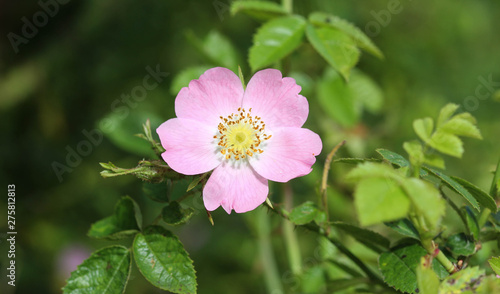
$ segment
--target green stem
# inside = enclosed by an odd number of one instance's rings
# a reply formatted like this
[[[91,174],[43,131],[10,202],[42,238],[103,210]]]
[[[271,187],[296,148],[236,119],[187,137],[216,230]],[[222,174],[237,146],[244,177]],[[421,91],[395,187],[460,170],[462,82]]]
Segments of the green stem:
[[[429,254],[433,256],[444,266],[448,273],[452,274],[458,270],[457,268],[444,254],[432,240],[422,240],[422,244],[423,246]]]
[[[292,14],[293,10],[293,0],[282,0],[282,5],[285,10],[286,11],[290,14]]]
[[[491,213],[491,210],[487,208],[484,208],[481,213],[478,220],[478,224],[479,228],[482,228],[486,223]]]
[[[291,270],[294,275],[297,275],[301,273],[302,269],[301,255],[296,233],[294,229],[294,225],[289,221],[284,220],[283,224],[283,228],[285,240],[285,245],[286,247]],[[290,185],[286,183],[283,189],[285,209],[291,210],[293,206],[293,202],[292,191]]]
[[[283,293],[283,290],[277,266],[275,261],[275,257],[273,252],[272,247],[270,236],[270,218],[265,209],[261,209],[258,211],[257,222],[257,230],[259,250],[260,258],[263,265],[264,273],[264,278],[268,294],[279,292],[277,293]]]

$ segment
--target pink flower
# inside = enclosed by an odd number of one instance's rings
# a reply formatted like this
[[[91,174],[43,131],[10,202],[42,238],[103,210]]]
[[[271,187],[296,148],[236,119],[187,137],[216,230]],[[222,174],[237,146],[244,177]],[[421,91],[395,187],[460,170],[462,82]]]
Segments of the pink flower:
[[[228,69],[219,67],[208,70],[197,80],[191,81],[188,87],[182,88],[175,100],[176,117],[165,122],[156,129],[162,144],[166,151],[161,155],[172,169],[181,174],[194,175],[213,171],[203,190],[203,198],[206,209],[210,211],[222,206],[229,215],[233,209],[238,213],[246,212],[254,209],[266,200],[268,193],[268,180],[283,182],[310,173],[317,156],[323,147],[320,137],[315,133],[307,129],[301,128],[308,116],[308,103],[305,97],[299,95],[301,87],[296,84],[294,78],[283,78],[279,70],[268,69],[257,72],[250,80],[245,91],[238,76]]]

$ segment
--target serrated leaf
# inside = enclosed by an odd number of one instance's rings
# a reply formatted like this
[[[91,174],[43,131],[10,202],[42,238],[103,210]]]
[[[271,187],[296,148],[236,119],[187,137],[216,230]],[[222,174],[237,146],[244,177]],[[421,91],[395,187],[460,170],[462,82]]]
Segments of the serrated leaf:
[[[496,275],[500,275],[500,257],[492,257],[492,258],[488,260],[488,262],[495,273]]]
[[[431,168],[425,168],[428,172],[439,178],[446,186],[454,191],[460,195],[475,209],[479,211],[480,207],[478,202],[474,196],[458,182],[451,177],[448,176],[438,171]]]
[[[413,125],[414,130],[416,134],[420,137],[420,139],[426,143],[429,141],[433,131],[433,122],[432,118],[426,117],[428,118],[418,119],[414,120]]]
[[[169,178],[166,182],[158,183],[143,182],[142,186],[142,190],[143,194],[144,195],[148,197],[152,200],[158,202],[163,202],[161,203],[169,202],[169,191],[172,185],[171,179],[170,181]]]
[[[162,218],[164,222],[170,225],[180,225],[185,223],[194,215],[194,211],[191,207],[184,209],[178,202],[174,201],[163,208],[162,213]]]
[[[443,280],[439,289],[441,293],[476,293],[476,289],[478,288],[481,283],[481,277],[484,276],[484,270],[483,270],[476,266],[477,267],[468,267],[457,272]],[[468,290],[471,292],[466,292]]]
[[[478,187],[464,179],[453,176],[451,176],[452,179],[457,182],[467,190],[479,203],[483,208],[487,208],[490,209],[494,214],[497,210],[497,205],[493,197]]]
[[[409,211],[410,203],[408,198],[396,182],[389,178],[379,177],[365,178],[359,182],[354,193],[355,199],[354,203],[360,224],[364,226],[390,221],[405,217]]]
[[[235,16],[234,15],[240,12],[242,12],[253,17],[258,20],[267,20],[281,16],[286,15],[287,11],[280,5],[276,3],[272,2],[262,1],[236,1],[231,4],[231,15]]]
[[[135,235],[139,231],[142,224],[142,216],[138,204],[131,198],[127,196],[121,199],[116,205],[113,215],[98,221],[92,225],[88,232],[88,236],[94,238],[103,238],[111,240],[116,240],[131,237]]]
[[[447,238],[446,243],[445,245],[448,250],[457,256],[463,255],[464,256],[469,256],[475,253],[475,244],[473,240],[465,234],[463,233],[459,233],[451,236]]]
[[[331,27],[339,30],[347,34],[352,37],[358,46],[363,49],[375,56],[379,58],[383,58],[383,54],[380,50],[362,30],[345,20],[336,16],[329,14],[321,12],[314,12],[309,15],[309,21],[315,25]]]
[[[390,245],[390,241],[383,236],[373,231],[358,227],[357,226],[341,222],[334,222],[330,224],[355,238],[358,241],[368,247],[377,252],[381,252],[383,250],[387,250]]]
[[[439,284],[440,286],[440,281],[436,273],[432,269],[430,265],[427,258],[423,257],[419,265],[416,272],[418,289],[419,289],[418,294],[438,294]]]
[[[418,240],[420,240],[420,237],[418,232],[414,225],[407,219],[402,219],[396,221],[390,222],[386,222],[385,225],[386,225],[395,231],[405,236]]]
[[[253,44],[249,52],[249,63],[252,71],[268,66],[278,61],[292,52],[300,45],[305,30],[306,22],[301,16],[288,16],[271,20],[259,28],[253,39]]]
[[[316,50],[336,71],[340,73],[345,80],[348,80],[350,70],[355,66],[359,59],[360,53],[353,39],[348,35],[341,31],[328,27],[321,27],[317,28],[310,24],[306,27],[306,34],[309,41]]]
[[[481,133],[477,127],[473,124],[467,120],[458,118],[454,117],[442,125],[439,129],[441,131],[460,136],[464,136],[473,138],[478,139],[482,139]]]
[[[402,177],[389,165],[384,163],[367,162],[359,164],[346,175],[346,180],[348,181],[355,182],[366,178],[370,178],[374,177],[378,178],[399,179]]]
[[[448,103],[450,104],[445,105],[440,111],[437,122],[437,126],[438,128],[443,125],[443,124],[449,120],[459,107],[459,105],[452,103]]]
[[[464,151],[463,147],[463,143],[460,138],[455,135],[439,130],[432,135],[429,141],[426,142],[429,146],[445,154],[459,158],[461,158]]]
[[[418,178],[407,178],[402,181],[402,187],[410,199],[413,205],[413,208],[417,211],[417,215],[422,215],[426,223],[426,227],[430,234],[433,234],[440,224],[441,220],[445,213],[445,200],[441,198],[439,191],[431,184]]]
[[[119,294],[124,293],[130,274],[131,268],[131,262],[130,251],[126,248],[122,246],[111,246],[99,250],[95,252],[72,272],[71,276],[68,280],[66,285],[63,289],[63,293],[67,294],[74,293],[103,294]]]
[[[317,93],[319,102],[326,113],[333,119],[344,127],[352,127],[358,122],[360,114],[356,109],[355,102],[352,91],[339,74],[334,70],[328,67],[321,80],[317,84]]]
[[[297,225],[301,225],[306,224],[314,220],[318,214],[318,210],[316,206],[313,202],[309,201],[308,201],[304,203],[292,209],[292,210],[289,215],[289,220],[293,223]]]
[[[206,71],[213,67],[206,65],[202,65],[200,66],[188,67],[180,72],[173,78],[170,89],[170,93],[173,95],[177,95],[182,88],[188,86],[190,81],[197,79]]]
[[[410,166],[410,163],[402,156],[396,153],[389,150],[378,148],[380,149],[376,149],[376,152],[380,154],[384,159],[397,166],[402,167],[406,167]]]
[[[144,277],[152,284],[156,287],[175,293],[196,293],[196,280],[195,271],[191,260],[178,238],[169,231],[159,226],[150,226],[145,229],[143,233],[137,234],[133,244],[134,259],[138,268]]]
[[[391,286],[403,292],[416,293],[417,283],[416,269],[420,262],[421,258],[427,254],[426,250],[418,244],[417,244],[396,248],[388,252],[382,253],[379,258],[379,266],[384,277],[384,281]],[[436,260],[432,260],[432,269],[437,273],[442,272],[445,268]]]

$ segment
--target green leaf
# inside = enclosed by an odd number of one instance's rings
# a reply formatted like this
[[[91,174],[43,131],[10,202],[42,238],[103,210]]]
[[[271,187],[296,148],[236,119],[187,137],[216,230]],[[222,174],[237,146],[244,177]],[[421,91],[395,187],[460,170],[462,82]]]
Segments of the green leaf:
[[[428,172],[439,178],[445,185],[460,195],[474,208],[479,211],[479,204],[473,195],[458,182],[452,178],[438,171],[431,168],[425,168]]]
[[[132,108],[125,104],[116,104],[116,111],[113,111],[105,117],[99,121],[98,125],[105,136],[114,144],[118,147],[124,150],[140,156],[144,156],[155,159],[156,155],[152,149],[150,143],[134,135],[143,132],[142,125],[149,118],[151,122],[151,125],[158,126],[165,121],[153,113],[141,111]],[[148,95],[148,99],[154,93],[150,92]]]
[[[163,208],[162,213],[162,218],[164,222],[170,225],[180,225],[186,223],[192,217],[194,213],[194,209],[190,208],[184,209],[177,201],[173,201]]]
[[[443,124],[449,120],[459,107],[459,105],[453,103],[449,103],[441,109],[437,122],[437,126],[438,128],[442,126]]]
[[[376,152],[380,154],[384,159],[395,165],[399,167],[406,167],[410,166],[410,163],[402,156],[396,153],[389,150],[383,149],[376,149]]]
[[[466,224],[474,240],[479,240],[479,231],[480,233],[479,227],[476,216],[474,214],[471,209],[467,206],[465,207],[461,207],[460,209],[460,213],[464,216]]]
[[[159,226],[150,226],[145,229],[143,233],[137,234],[133,244],[134,259],[138,268],[142,274],[150,283],[159,288],[165,290],[175,293],[196,293],[196,280],[195,271],[191,260],[178,238],[169,231]]]
[[[375,251],[378,252],[389,249],[390,243],[388,239],[381,235],[373,231],[362,228],[349,224],[341,222],[334,222],[330,224],[350,235],[356,239],[356,240]]]
[[[111,240],[114,240],[126,238],[133,236],[139,231],[142,224],[142,217],[139,206],[137,204],[133,199],[128,196],[125,196],[119,201],[115,207],[114,214],[95,223],[91,227],[88,233],[88,236],[94,238],[103,238]]]
[[[463,143],[460,138],[455,135],[445,132],[440,129],[433,134],[429,141],[426,142],[429,146],[445,154],[459,158],[461,158],[464,151],[463,147]]]
[[[346,180],[348,181],[355,182],[367,178],[373,178],[371,177],[380,178],[395,179],[399,180],[402,178],[390,165],[383,163],[367,162],[359,164],[346,175]]]
[[[500,275],[500,257],[492,257],[492,258],[488,260],[488,262],[495,273],[496,275]]]
[[[240,12],[246,13],[246,14],[251,16],[258,20],[267,20],[281,16],[287,15],[287,11],[279,4],[273,2],[261,1],[236,1],[231,4],[231,15],[235,16],[234,15]]]
[[[341,31],[328,27],[323,27],[315,28],[313,25],[309,24],[306,29],[306,34],[309,41],[316,50],[336,71],[340,73],[345,80],[348,80],[350,71],[355,65],[358,62],[360,53],[353,39],[348,35]]]
[[[497,210],[497,206],[495,201],[494,198],[484,191],[478,187],[471,183],[461,178],[451,176],[451,178],[465,188],[479,203],[483,208],[483,209],[486,208],[490,209],[494,214]]]
[[[432,269],[427,258],[422,257],[419,266],[417,266],[416,274],[417,278],[417,283],[419,291],[418,294],[438,294],[439,284],[440,286],[440,281],[436,273]]]
[[[353,164],[357,165],[366,162],[374,162],[379,163],[383,160],[372,158],[336,158],[331,162],[336,163],[342,163]]]
[[[203,42],[203,51],[212,63],[218,66],[222,66],[230,69],[236,71],[240,63],[241,63],[239,54],[237,53],[239,52],[233,45],[229,39],[215,30],[211,30],[205,38]]]
[[[297,225],[301,225],[306,224],[314,220],[318,214],[318,210],[315,204],[311,201],[308,201],[304,203],[292,209],[292,210],[289,215],[289,220],[293,223]]]
[[[325,287],[325,274],[322,265],[314,265],[316,266],[308,267],[305,271],[301,276],[301,283],[302,293],[321,293],[323,288]]]
[[[142,186],[142,190],[143,194],[144,195],[148,197],[152,200],[158,202],[169,202],[169,189],[171,188],[172,184],[171,180],[167,179],[167,181],[165,182],[157,183],[143,182]]]
[[[372,78],[361,71],[353,68],[351,72],[349,83],[346,84],[351,90],[353,97],[358,108],[362,106],[368,111],[372,113],[378,113],[382,109],[383,105],[383,93],[379,86],[374,82]]]
[[[271,20],[259,28],[253,39],[253,44],[249,52],[249,61],[252,71],[268,66],[278,61],[292,52],[300,45],[304,32],[306,22],[301,16],[288,16]]]
[[[317,93],[319,101],[324,111],[333,119],[344,127],[353,127],[359,120],[359,113],[356,109],[353,94],[350,88],[336,71],[328,67],[322,78],[317,84]]]
[[[420,167],[424,161],[424,154],[422,146],[420,142],[413,140],[415,141],[405,142],[404,141],[403,146],[404,150],[408,153],[410,161],[414,167]]]
[[[409,211],[410,203],[409,199],[401,189],[398,184],[389,178],[377,177],[372,178],[367,178],[360,181],[355,190],[355,199],[354,203],[360,223],[364,226],[390,221],[405,217]]]
[[[180,72],[173,78],[170,89],[170,93],[173,95],[177,95],[182,88],[188,86],[190,81],[197,79],[206,71],[213,67],[206,65],[200,65],[202,66],[189,67],[185,69]]]
[[[464,256],[469,256],[475,253],[475,244],[473,240],[465,234],[463,233],[459,233],[451,236],[446,240],[446,244],[445,245],[448,250],[457,256],[463,255]]]
[[[479,130],[474,124],[467,120],[460,118],[456,116],[451,119],[442,125],[439,129],[441,131],[456,135],[469,137],[477,139],[483,139]]]
[[[186,192],[188,192],[196,187],[209,173],[208,172],[196,177],[189,185]]]
[[[418,119],[414,120],[413,125],[414,130],[417,135],[426,143],[428,143],[432,134],[433,130],[433,122],[432,118],[428,118]]]
[[[111,246],[99,250],[95,252],[72,272],[71,276],[68,280],[66,285],[63,289],[63,293],[67,294],[74,293],[103,294],[119,294],[124,293],[130,274],[131,268],[131,262],[130,251],[126,248],[122,246]]]
[[[426,223],[423,229],[427,229],[431,234],[435,233],[440,224],[441,220],[445,213],[445,200],[441,198],[439,191],[431,184],[420,179],[414,178],[407,178],[402,181],[402,187],[411,200],[413,207],[417,212],[417,215],[422,215]]]
[[[419,234],[417,230],[411,222],[407,219],[402,219],[396,221],[390,222],[386,222],[385,225],[404,236],[406,236],[417,240],[421,240]]]
[[[383,58],[383,55],[379,48],[372,42],[370,38],[366,36],[362,30],[345,20],[336,16],[329,14],[321,12],[314,12],[309,15],[309,20],[312,24],[320,26],[325,26],[337,29],[349,35],[356,43],[359,47],[365,50],[375,56],[379,58]]]
[[[443,169],[445,169],[445,164],[444,159],[440,156],[436,154],[424,154],[424,163],[428,165]]]
[[[476,266],[477,267],[468,267],[457,272],[443,280],[439,289],[440,293],[477,293],[476,291],[481,282],[481,277],[484,276],[484,270],[483,270]],[[471,292],[466,292],[468,290]]]
[[[384,281],[391,286],[403,292],[416,293],[417,285],[417,280],[416,271],[422,257],[424,257],[427,253],[424,248],[417,244],[395,248],[388,252],[382,253],[379,258],[379,266],[384,277]],[[442,272],[444,269],[442,265],[436,260],[432,260],[432,269],[437,273]]]

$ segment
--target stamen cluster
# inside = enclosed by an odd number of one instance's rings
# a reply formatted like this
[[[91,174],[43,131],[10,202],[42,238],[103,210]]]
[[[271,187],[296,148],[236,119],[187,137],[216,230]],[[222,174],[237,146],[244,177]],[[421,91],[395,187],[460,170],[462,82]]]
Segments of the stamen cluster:
[[[225,155],[225,159],[229,159],[233,158],[236,160],[243,159],[249,156],[251,157],[255,154],[259,154],[265,152],[260,147],[263,142],[270,139],[272,135],[267,135],[265,132],[265,124],[259,116],[252,116],[250,107],[247,113],[244,108],[238,108],[238,113],[233,113],[226,117],[220,116],[221,121],[218,126],[218,134],[213,137],[219,140],[218,144],[221,148],[221,154]]]

